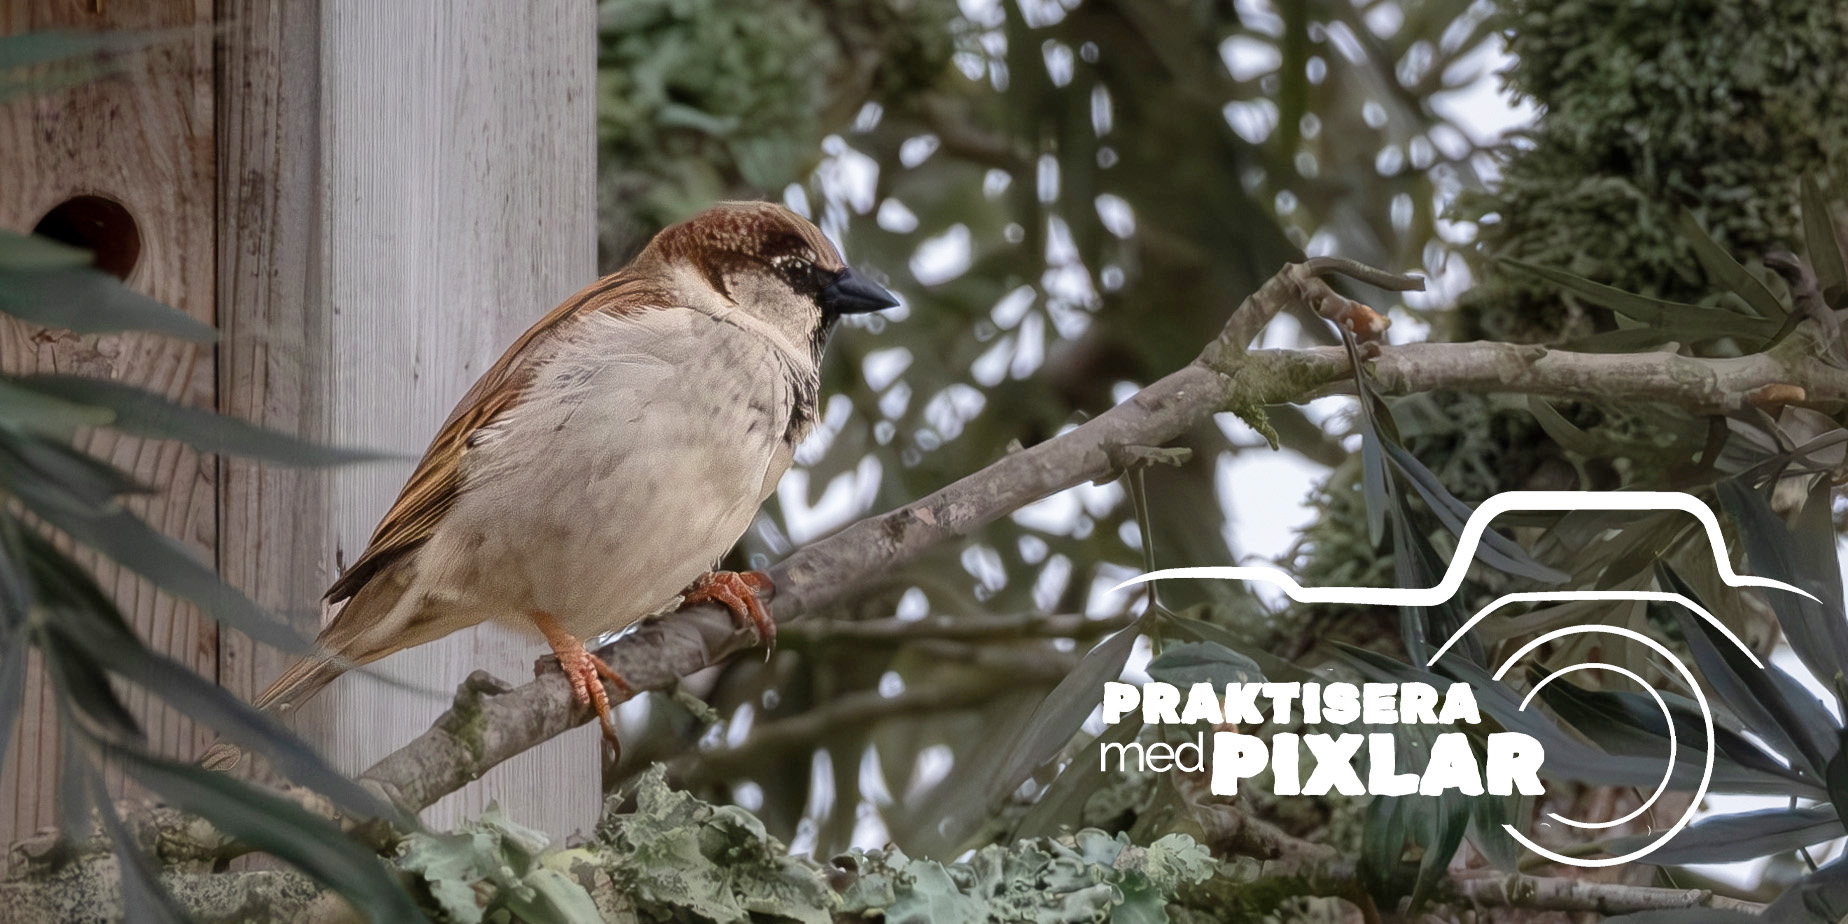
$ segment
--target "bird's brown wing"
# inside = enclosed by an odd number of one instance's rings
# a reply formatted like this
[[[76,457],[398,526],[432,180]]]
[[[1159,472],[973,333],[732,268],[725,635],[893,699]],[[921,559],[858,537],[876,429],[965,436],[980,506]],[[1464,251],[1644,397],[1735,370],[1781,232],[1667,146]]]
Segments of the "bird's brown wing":
[[[640,274],[624,270],[595,282],[559,305],[520,337],[469,390],[441,428],[398,497],[375,530],[364,553],[332,583],[324,598],[332,603],[350,599],[379,572],[426,542],[454,503],[462,484],[462,462],[472,436],[518,404],[532,379],[544,339],[558,336],[562,325],[571,318],[597,312],[623,314],[665,306],[667,298],[656,283]]]

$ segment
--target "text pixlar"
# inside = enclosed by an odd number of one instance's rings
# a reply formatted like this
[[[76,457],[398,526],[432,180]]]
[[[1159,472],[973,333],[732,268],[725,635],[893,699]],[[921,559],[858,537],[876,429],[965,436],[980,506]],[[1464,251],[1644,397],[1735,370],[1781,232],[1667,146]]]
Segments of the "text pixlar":
[[[1513,731],[1487,734],[1480,759],[1466,731],[1441,732],[1431,737],[1422,772],[1401,772],[1398,737],[1388,731],[1342,734],[1279,732],[1264,738],[1246,730],[1268,722],[1292,722],[1298,713],[1308,725],[1473,725],[1482,721],[1475,697],[1467,684],[1455,683],[1441,693],[1427,683],[1293,683],[1193,684],[1184,696],[1175,685],[1156,681],[1140,686],[1112,681],[1104,686],[1103,721],[1112,725],[1139,708],[1144,722],[1155,724],[1209,723],[1231,729],[1198,734],[1192,742],[1111,743],[1100,749],[1104,770],[1134,767],[1159,771],[1173,768],[1194,772],[1210,769],[1212,793],[1234,796],[1239,782],[1270,769],[1276,795],[1323,795],[1332,790],[1345,795],[1439,795],[1451,788],[1468,795],[1542,794],[1538,775],[1545,753],[1534,737]]]

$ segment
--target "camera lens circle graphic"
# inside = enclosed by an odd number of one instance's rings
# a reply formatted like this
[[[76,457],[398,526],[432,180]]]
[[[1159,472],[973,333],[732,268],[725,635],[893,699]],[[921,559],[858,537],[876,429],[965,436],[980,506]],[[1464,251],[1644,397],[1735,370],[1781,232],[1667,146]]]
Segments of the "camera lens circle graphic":
[[[1711,708],[1697,681],[1687,667],[1662,644],[1643,634],[1624,627],[1600,625],[1579,625],[1556,629],[1531,640],[1506,659],[1493,675],[1500,682],[1513,666],[1537,647],[1560,638],[1582,634],[1607,634],[1621,636],[1648,647],[1670,663],[1686,685],[1702,716],[1706,743],[1701,777],[1687,808],[1661,836],[1638,850],[1609,858],[1589,859],[1567,856],[1544,847],[1508,823],[1502,826],[1509,835],[1535,853],[1562,864],[1591,868],[1614,866],[1641,859],[1663,846],[1691,822],[1708,789],[1713,772],[1715,741]],[[1658,693],[1646,683],[1642,683],[1662,710],[1669,729],[1670,746],[1664,778],[1653,795],[1636,811],[1621,819],[1604,823],[1582,822],[1550,813],[1550,817],[1564,824],[1585,828],[1610,827],[1632,819],[1651,806],[1667,787],[1676,765],[1679,744],[1675,733],[1673,720]],[[1542,687],[1553,679],[1574,670],[1598,668],[1615,670],[1641,682],[1641,678],[1628,670],[1599,662],[1588,662],[1556,670],[1536,684],[1519,706],[1523,711]]]
[[[1612,671],[1627,677],[1636,683],[1650,696],[1661,713],[1668,729],[1669,747],[1663,778],[1651,795],[1634,810],[1623,816],[1600,822],[1583,821],[1564,817],[1555,812],[1548,812],[1549,817],[1563,824],[1584,829],[1606,829],[1626,824],[1648,811],[1666,790],[1672,778],[1679,747],[1677,732],[1672,715],[1658,692],[1642,677],[1625,667],[1603,662],[1583,662],[1559,669],[1545,676],[1528,691],[1521,704],[1521,710],[1549,683],[1572,672],[1591,669]]]

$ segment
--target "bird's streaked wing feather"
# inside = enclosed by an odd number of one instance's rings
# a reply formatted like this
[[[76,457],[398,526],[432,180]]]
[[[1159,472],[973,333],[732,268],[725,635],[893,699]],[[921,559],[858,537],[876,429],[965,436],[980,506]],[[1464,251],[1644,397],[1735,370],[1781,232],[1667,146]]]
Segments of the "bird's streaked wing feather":
[[[625,270],[599,280],[559,305],[520,337],[469,390],[439,431],[398,497],[375,530],[364,553],[331,585],[324,598],[332,603],[347,600],[388,565],[425,543],[453,504],[462,484],[462,464],[471,436],[518,405],[533,376],[534,360],[545,355],[544,340],[559,336],[566,320],[596,312],[625,314],[664,306],[668,298],[653,281]]]

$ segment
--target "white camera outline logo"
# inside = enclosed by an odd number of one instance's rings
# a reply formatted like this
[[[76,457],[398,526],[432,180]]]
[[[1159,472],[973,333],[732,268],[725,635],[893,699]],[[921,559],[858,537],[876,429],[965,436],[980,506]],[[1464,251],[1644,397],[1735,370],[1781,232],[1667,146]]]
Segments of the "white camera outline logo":
[[[1727,557],[1717,517],[1704,502],[1685,492],[1511,491],[1492,496],[1473,511],[1458,539],[1457,549],[1442,580],[1431,588],[1303,587],[1282,570],[1263,566],[1217,566],[1162,569],[1124,581],[1112,590],[1163,579],[1225,579],[1266,582],[1281,588],[1293,602],[1428,607],[1447,602],[1459,589],[1487,526],[1499,515],[1514,511],[1646,511],[1679,510],[1693,515],[1704,526],[1719,576],[1728,587],[1754,587],[1787,591],[1815,600],[1816,596],[1782,581],[1734,573]],[[1502,825],[1509,835],[1532,851],[1557,863],[1589,868],[1613,866],[1643,858],[1663,846],[1691,822],[1711,782],[1715,749],[1712,712],[1703,691],[1690,669],[1659,642],[1627,628],[1597,624],[1561,627],[1535,638],[1513,653],[1495,671],[1492,678],[1499,682],[1516,662],[1540,645],[1565,636],[1587,633],[1616,634],[1645,645],[1673,664],[1702,713],[1707,743],[1703,773],[1687,809],[1660,838],[1631,853],[1603,859],[1567,857],[1541,846],[1509,824]],[[1711,613],[1680,593],[1653,591],[1556,591],[1515,593],[1502,596],[1478,611],[1440,646],[1425,665],[1430,668],[1468,631],[1496,610],[1513,603],[1583,600],[1672,602],[1706,620],[1760,668],[1765,667],[1758,657]],[[1670,747],[1662,782],[1638,808],[1623,817],[1603,822],[1585,822],[1548,812],[1553,819],[1568,826],[1590,829],[1609,828],[1629,822],[1649,809],[1668,787],[1679,751],[1674,721],[1660,695],[1631,670],[1603,662],[1585,662],[1561,668],[1536,683],[1519,705],[1523,711],[1547,682],[1580,669],[1605,669],[1625,675],[1647,690],[1665,717]]]

